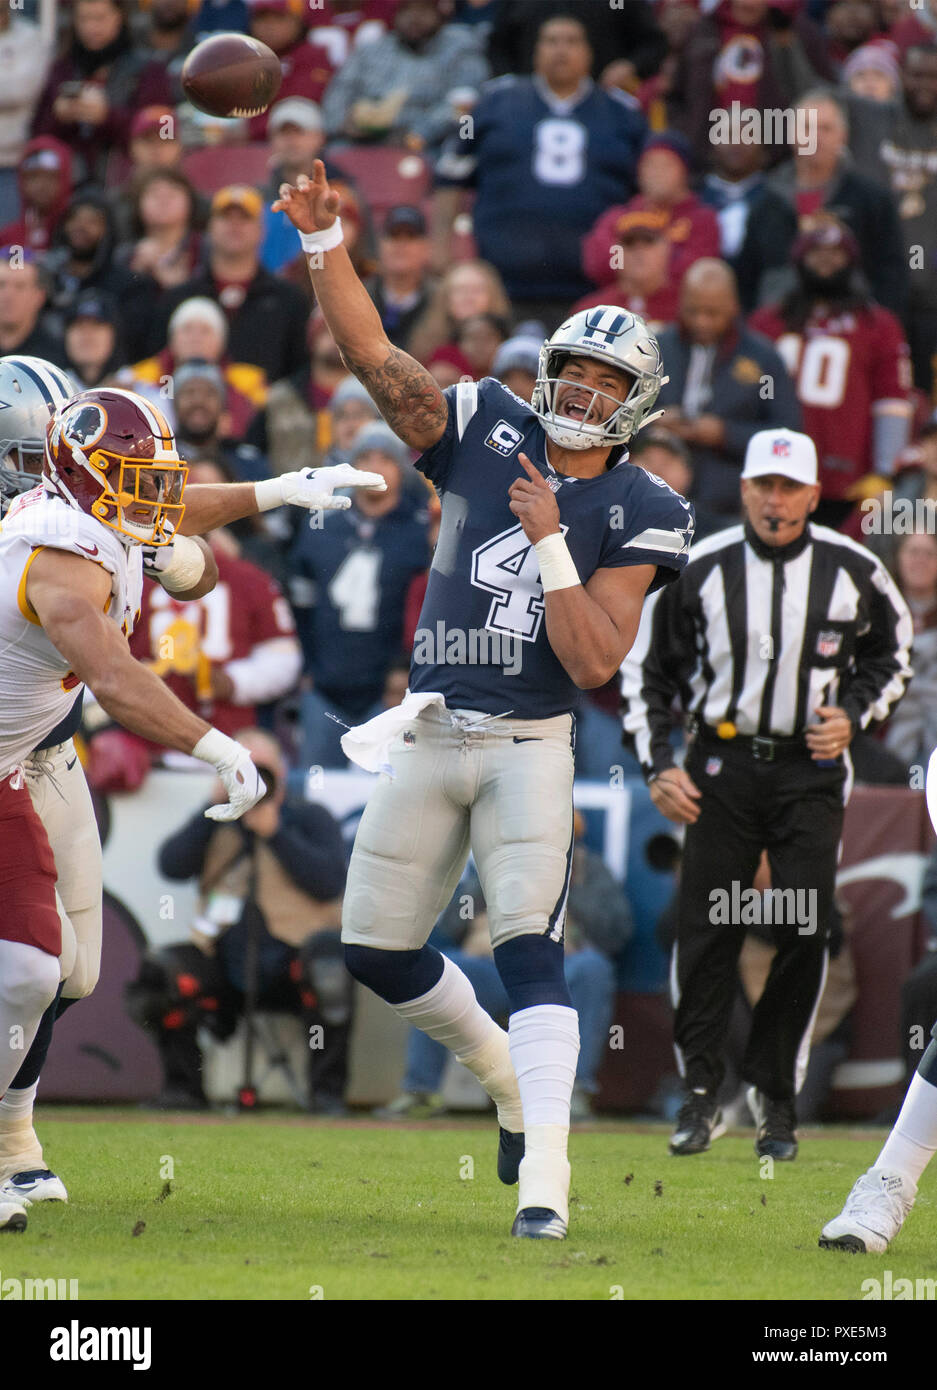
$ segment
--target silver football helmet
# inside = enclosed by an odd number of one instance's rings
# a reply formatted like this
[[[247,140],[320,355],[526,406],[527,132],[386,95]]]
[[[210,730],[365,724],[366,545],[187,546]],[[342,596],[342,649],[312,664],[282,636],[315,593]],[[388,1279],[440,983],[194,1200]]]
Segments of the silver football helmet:
[[[66,401],[76,394],[77,388],[65,372],[47,361],[38,357],[12,355],[0,358],[0,503],[34,487],[41,481],[47,426],[50,419]]]
[[[658,418],[664,411],[649,414],[662,387],[670,379],[664,375],[659,345],[643,319],[619,307],[604,305],[578,312],[562,324],[541,347],[537,380],[530,403],[550,439],[565,449],[575,450],[624,444],[643,426]],[[579,385],[563,378],[561,363],[573,354],[605,362],[632,376],[634,380],[624,401],[595,390],[581,421],[556,413],[555,406],[557,385]],[[599,424],[589,422],[599,397],[614,402],[616,409],[607,421]]]

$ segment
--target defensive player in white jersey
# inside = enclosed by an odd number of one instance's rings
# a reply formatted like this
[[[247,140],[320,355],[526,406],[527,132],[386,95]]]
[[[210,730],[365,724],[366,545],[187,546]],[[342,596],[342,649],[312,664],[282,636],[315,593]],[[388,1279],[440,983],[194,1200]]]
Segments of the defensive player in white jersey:
[[[884,1253],[899,1232],[916,1199],[918,1182],[937,1150],[937,1026],[935,1022],[930,1044],[924,1053],[913,1077],[897,1120],[875,1162],[855,1183],[840,1214],[823,1227],[819,1241],[820,1247],[858,1253]],[[926,781],[926,800],[931,821],[937,832],[937,753],[936,749],[930,757]]]
[[[22,636],[0,653],[0,681],[9,718],[0,727],[0,777],[5,773],[9,746],[20,749],[25,728],[34,746],[19,759],[32,801],[54,855],[62,938],[61,971],[65,998],[72,1000],[90,994],[98,977],[101,943],[101,851],[90,796],[70,737],[80,717],[81,684],[76,669],[63,677],[55,700],[64,704],[64,717],[49,726],[50,710],[31,708],[27,676],[55,669],[56,652],[28,597],[32,576],[68,564],[113,590],[107,612],[128,632],[139,605],[144,554],[153,567],[148,571],[178,597],[195,598],[212,588],[217,572],[208,547],[174,531],[182,510],[164,511],[161,523],[152,525],[156,511],[149,500],[133,508],[125,484],[132,478],[145,497],[160,476],[159,488],[179,478],[157,468],[160,441],[174,453],[166,420],[142,399],[126,392],[86,393],[71,404],[64,443],[60,424],[54,453],[64,461],[62,474],[47,465],[45,483],[36,489],[49,417],[73,395],[72,383],[56,368],[38,358],[0,358],[0,493],[18,495],[0,535],[0,573],[7,574]],[[67,1199],[63,1183],[43,1165],[42,1150],[32,1125],[33,1101],[57,1010],[53,999],[24,1058],[22,1046],[14,1055],[21,1062],[10,1086],[0,1066],[0,1228],[21,1229],[29,1202]],[[333,495],[335,487],[367,481],[362,474],[339,469],[290,475],[255,484],[190,489],[185,500],[195,502],[189,526],[214,526],[289,501],[316,510],[348,507],[349,499]],[[108,477],[120,460],[114,443],[134,456],[126,476]],[[149,452],[155,453],[151,466],[137,462]],[[135,510],[145,519],[142,527],[132,520]],[[167,465],[182,469],[181,461],[166,458]],[[54,591],[52,577],[38,587]],[[39,722],[45,737],[32,739]]]

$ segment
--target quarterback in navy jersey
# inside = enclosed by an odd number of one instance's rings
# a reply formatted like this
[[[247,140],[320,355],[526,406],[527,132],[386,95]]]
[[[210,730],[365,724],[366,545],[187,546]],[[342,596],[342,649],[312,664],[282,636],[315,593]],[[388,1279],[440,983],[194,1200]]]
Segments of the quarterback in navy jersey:
[[[389,757],[392,776],[376,784],[359,825],[346,886],[342,932],[348,969],[406,1019],[446,1045],[476,1075],[498,1107],[500,1179],[519,1186],[514,1236],[561,1239],[567,1234],[570,1170],[567,1154],[570,1103],[579,1046],[578,1024],[563,972],[563,925],[572,857],[573,714],[575,691],[603,685],[617,670],[635,640],[645,596],[684,568],[693,529],[693,511],[684,498],[630,466],[623,446],[649,418],[664,378],[658,345],[641,319],[606,305],[573,316],[544,344],[530,408],[495,382],[461,383],[444,395],[427,370],[387,340],[375,309],[343,248],[338,199],[317,160],[313,177],[282,185],[274,210],[284,210],[301,234],[316,298],[349,369],[365,384],[389,425],[422,456],[418,465],[442,493],[442,527],[414,646],[411,688],[399,709],[386,712],[342,739],[347,753],[375,771]],[[507,1033],[483,1011],[464,973],[426,942],[458,882],[471,848],[485,894],[495,959],[512,1008]]]

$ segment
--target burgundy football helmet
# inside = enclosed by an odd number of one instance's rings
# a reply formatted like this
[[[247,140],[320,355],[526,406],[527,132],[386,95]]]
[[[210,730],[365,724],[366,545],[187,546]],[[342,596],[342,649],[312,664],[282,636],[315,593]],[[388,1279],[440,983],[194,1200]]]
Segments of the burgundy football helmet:
[[[174,434],[162,412],[141,395],[117,388],[104,387],[81,392],[59,408],[47,428],[43,475],[47,486],[70,504],[115,530],[130,543],[160,546],[171,542],[184,513],[183,495],[188,469],[178,455]]]

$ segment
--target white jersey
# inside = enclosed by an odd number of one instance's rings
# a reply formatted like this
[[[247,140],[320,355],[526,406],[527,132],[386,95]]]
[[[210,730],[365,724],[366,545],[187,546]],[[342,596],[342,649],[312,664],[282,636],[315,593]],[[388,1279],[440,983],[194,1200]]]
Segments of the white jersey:
[[[111,575],[111,597],[107,612],[128,638],[140,611],[143,579],[141,546],[125,546],[115,531],[39,487],[16,498],[0,525],[0,780],[8,774],[62,721],[76,699],[81,682],[46,635],[26,598],[26,582],[30,565],[41,549],[56,548],[82,555],[101,565]]]

